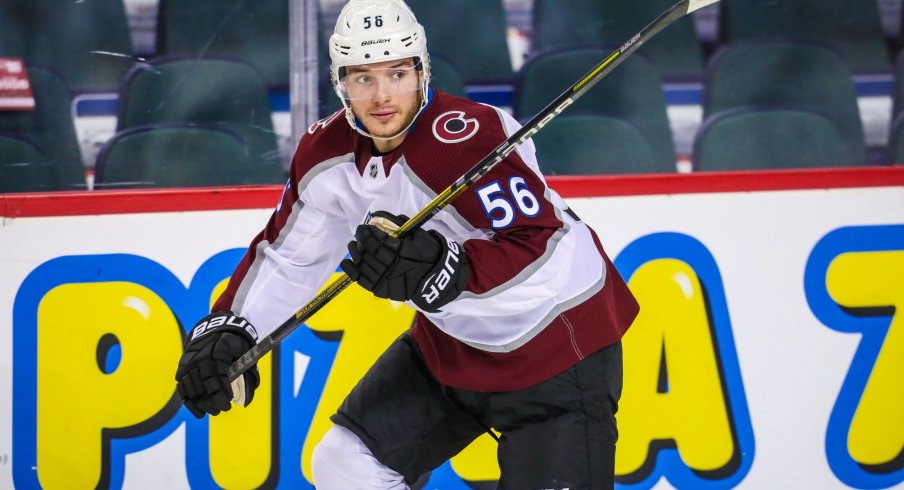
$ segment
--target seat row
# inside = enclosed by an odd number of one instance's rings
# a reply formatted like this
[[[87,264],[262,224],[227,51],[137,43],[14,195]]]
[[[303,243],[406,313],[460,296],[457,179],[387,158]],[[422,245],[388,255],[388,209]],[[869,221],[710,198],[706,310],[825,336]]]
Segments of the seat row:
[[[855,84],[850,71],[834,49],[818,43],[775,40],[738,42],[724,47],[709,60],[704,78],[703,124],[697,129],[691,156],[694,171],[711,170],[853,166],[875,162],[867,151]],[[564,174],[675,172],[677,162],[661,78],[656,66],[643,56],[634,55],[534,137],[541,162],[545,162],[547,173]],[[527,62],[515,83],[515,115],[523,121],[568,87],[571,80],[576,80],[609,50],[599,46],[551,52]],[[896,151],[902,122],[892,130],[892,151],[878,159],[887,163],[904,161]]]
[[[113,90],[136,58],[123,0],[61,1],[51,0],[5,0],[0,3],[0,56],[25,58],[29,63],[53,66],[75,93]],[[242,60],[253,66],[272,89],[289,85],[289,2],[285,0],[159,0],[153,56],[222,57]],[[855,72],[887,71],[891,63],[883,32],[877,0],[859,0],[855,9],[849,0],[722,0],[719,4],[719,45],[771,37],[791,37],[827,44],[837,50],[847,66]],[[446,59],[459,70],[466,84],[510,83],[514,74],[507,41],[508,24],[503,0],[407,0],[426,30],[432,54]],[[621,0],[533,0],[529,35],[532,55],[551,48],[589,44],[620,45],[675,2],[668,0],[625,1]],[[685,17],[672,25],[640,49],[658,66],[666,79],[702,76],[706,58],[693,17]],[[326,42],[329,32],[319,33],[319,66],[327,65]]]
[[[725,47],[711,59],[706,71],[703,123],[696,135],[692,157],[695,170],[855,165],[868,163],[856,91],[850,72],[835,51],[823,45],[772,40],[743,42]],[[138,152],[135,141],[159,146],[180,141],[176,136],[155,136],[163,126],[186,140],[215,131],[219,140],[235,140],[242,150],[226,153],[248,159],[235,165],[235,174],[213,167],[184,185],[251,183],[278,183],[284,178],[265,84],[251,67],[234,61],[205,59],[156,60],[134,68],[122,82],[115,135],[97,160],[96,175],[99,187],[172,185],[179,182],[178,172],[169,173],[170,179],[135,176],[131,179],[109,171],[118,153],[109,149],[129,139],[134,150],[121,155],[147,155],[150,163],[159,167],[184,165],[186,144],[175,145],[170,155],[165,148]],[[636,53],[534,137],[542,166],[550,174],[675,172],[677,161],[660,71],[646,56]],[[6,179],[16,168],[25,173],[38,171],[56,176],[43,179],[43,189],[71,189],[84,185],[77,172],[82,167],[65,84],[52,70],[33,66],[28,69],[37,101],[35,112],[0,112],[0,134],[9,146],[16,137],[24,142],[18,149],[1,152],[9,163],[22,164],[27,157],[41,166],[16,165],[1,172]],[[524,123],[610,52],[609,46],[552,50],[527,62],[515,81],[513,114]],[[455,93],[465,87],[451,65],[437,64],[434,87]],[[887,162],[904,162],[903,116],[895,118]],[[904,108],[904,88],[897,84],[894,109]],[[14,179],[23,191],[33,177]]]
[[[228,60],[190,60],[178,59],[149,63],[131,70],[123,81],[118,108],[116,133],[100,154],[95,169],[98,187],[157,187],[173,185],[208,185],[278,183],[285,179],[271,116],[270,102],[265,84],[250,66]],[[84,167],[70,108],[72,99],[61,76],[48,67],[29,66],[27,70],[35,100],[34,111],[0,111],[0,191],[78,190],[86,187]],[[193,165],[208,166],[204,172],[188,179],[188,172],[176,170]],[[132,167],[128,170],[116,170],[117,166]],[[218,141],[222,146],[218,150],[212,141]]]
[[[60,1],[56,0],[3,0],[0,4],[0,57],[13,57],[25,59],[27,63],[52,67],[74,93],[115,91],[121,79],[140,59],[136,54],[123,0]],[[288,2],[284,0],[159,0],[154,57],[226,57],[242,60],[254,67],[270,86],[276,88],[288,86]]]

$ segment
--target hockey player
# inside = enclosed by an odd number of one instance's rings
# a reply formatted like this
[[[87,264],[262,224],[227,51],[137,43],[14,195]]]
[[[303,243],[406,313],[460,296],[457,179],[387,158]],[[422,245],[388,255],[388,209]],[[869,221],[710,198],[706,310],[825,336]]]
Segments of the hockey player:
[[[332,81],[345,109],[311,126],[299,143],[284,195],[263,231],[253,241],[211,313],[191,331],[176,374],[178,392],[196,418],[230,409],[230,400],[246,406],[259,383],[256,366],[230,385],[226,372],[231,363],[313,297],[341,261],[341,267],[356,283],[380,297],[405,302],[418,310],[414,325],[387,349],[339,407],[330,429],[313,452],[313,475],[317,489],[403,489],[460,451],[491,427],[499,432],[500,489],[613,487],[617,405],[622,387],[621,338],[639,311],[637,303],[605,253],[595,233],[544,183],[529,140],[421,228],[398,240],[387,234],[421,209],[520,126],[503,110],[432,90],[425,32],[402,0],[351,0],[342,10],[329,43]]]

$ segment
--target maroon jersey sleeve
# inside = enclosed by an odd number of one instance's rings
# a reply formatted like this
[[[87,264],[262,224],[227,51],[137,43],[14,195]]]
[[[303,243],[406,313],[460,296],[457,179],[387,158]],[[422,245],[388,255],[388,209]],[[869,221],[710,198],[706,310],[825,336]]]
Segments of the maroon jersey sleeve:
[[[491,232],[491,240],[469,240],[463,244],[471,263],[471,272],[467,290],[480,295],[512,279],[546,253],[551,239],[563,226],[549,197],[546,184],[533,162],[534,168],[527,164],[518,150],[510,154],[450,204],[472,227]],[[441,192],[499,146],[509,135],[502,116],[496,108],[440,94],[432,111],[425,115],[426,123],[431,124],[432,137],[424,138],[424,152],[429,163],[422,165],[421,179],[436,193]],[[529,158],[533,159],[532,152],[528,152]]]

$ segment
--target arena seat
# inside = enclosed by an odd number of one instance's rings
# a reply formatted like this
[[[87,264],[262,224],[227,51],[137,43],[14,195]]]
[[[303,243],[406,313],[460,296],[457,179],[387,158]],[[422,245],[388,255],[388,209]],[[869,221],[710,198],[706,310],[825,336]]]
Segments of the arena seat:
[[[218,59],[159,59],[129,71],[121,86],[118,110],[117,133],[138,126],[171,123],[194,123],[220,126],[237,134],[246,142],[253,159],[263,166],[271,168],[267,181],[277,183],[284,180],[281,159],[272,122],[272,114],[266,84],[251,66],[237,61]]]
[[[866,152],[863,125],[859,111],[856,88],[850,71],[834,51],[823,45],[782,40],[746,41],[723,47],[714,55],[707,67],[704,98],[704,117],[729,109],[754,106],[787,105],[823,111],[837,123],[849,147],[858,161],[866,161]]]
[[[158,17],[157,44],[157,55],[161,57],[220,57],[241,60],[254,66],[269,86],[282,88],[289,87],[289,2],[282,0],[160,0]]]
[[[215,186],[269,183],[270,168],[264,168],[252,158],[241,136],[223,128],[201,125],[173,124],[140,126],[118,133],[105,144],[98,156],[95,171],[95,188],[102,189]]]
[[[674,4],[673,0],[649,0],[628,2],[621,0],[575,0],[568,2],[557,0],[534,0],[532,22],[532,53],[556,47],[586,44],[602,44],[620,46]],[[692,16],[678,20],[638,50],[647,55],[659,68],[665,79],[697,79],[702,76],[704,65],[703,51]]]
[[[638,53],[626,60],[566,110],[565,115],[577,111],[594,113],[621,118],[630,122],[648,139],[657,162],[676,162],[676,156],[667,111],[667,106],[660,73],[656,67],[642,55]],[[560,48],[541,53],[527,61],[520,71],[515,83],[514,116],[523,123],[538,113],[582,76],[600,63],[612,50],[604,47],[584,47],[580,48]]]
[[[835,167],[861,165],[863,161],[860,154],[848,145],[838,124],[826,114],[812,109],[776,106],[753,108],[741,107],[720,112],[706,118],[694,140],[693,163],[696,171],[750,170]]]
[[[94,92],[115,92],[120,79],[134,65],[134,51],[128,21],[122,0],[61,1],[49,0],[24,0],[32,3],[32,13],[35,17],[26,21],[27,63],[32,64],[43,64],[51,67],[59,73],[73,93]],[[14,2],[23,0],[5,0]]]
[[[70,190],[82,190],[86,189],[84,171],[81,165],[61,164],[50,163],[44,153],[34,144],[23,137],[6,134],[0,134],[0,193],[15,192],[42,192]]]
[[[431,69],[431,79],[430,86],[449,94],[461,97],[467,97],[467,93],[466,84],[459,68],[452,62],[443,56],[435,55],[430,55]]]
[[[895,165],[904,165],[904,114],[898,114],[893,121],[889,137],[888,152],[888,162]]]
[[[533,137],[541,170],[547,175],[577,175],[654,173],[673,172],[677,169],[675,162],[658,158],[652,146],[640,129],[624,119],[598,114],[583,113],[558,116]]]
[[[723,44],[758,38],[789,37],[825,43],[833,46],[847,65],[855,72],[884,72],[889,69],[890,61],[884,38],[877,0],[866,0],[854,2],[846,0],[724,0],[721,2],[720,29]]]
[[[34,144],[20,137],[0,134],[0,193],[46,190],[48,182],[44,168],[47,163],[46,157]]]
[[[32,93],[35,99],[35,109],[23,111],[0,111],[0,133],[21,138],[34,144],[47,158],[48,162],[57,165],[67,165],[82,172],[81,181],[67,182],[65,186],[84,184],[84,168],[81,151],[75,131],[75,125],[72,119],[72,98],[62,78],[52,70],[36,66],[26,66]]]
[[[506,83],[512,81],[512,65],[506,38],[507,25],[504,6],[502,0],[407,0],[406,2],[425,29],[428,41],[427,46],[431,55],[438,55],[446,58],[458,68],[468,84],[492,83]]]
[[[25,58],[27,53],[23,32],[29,23],[26,22],[21,11],[26,2],[0,1],[0,57],[4,57]]]
[[[893,69],[894,84],[892,94],[893,105],[891,115],[892,122],[904,109],[904,51],[900,52]]]

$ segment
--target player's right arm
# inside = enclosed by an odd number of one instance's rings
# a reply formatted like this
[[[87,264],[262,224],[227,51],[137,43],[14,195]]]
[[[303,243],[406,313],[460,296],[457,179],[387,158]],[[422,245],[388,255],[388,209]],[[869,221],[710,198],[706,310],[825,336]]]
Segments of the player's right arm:
[[[322,132],[305,134],[293,159],[289,180],[281,198],[265,227],[253,240],[231,277],[228,286],[213,307],[213,311],[228,310],[248,319],[257,327],[260,337],[269,334],[300,307],[310,301],[335,270],[345,253],[345,245],[352,232],[338,197],[348,193],[341,167],[354,160],[351,154],[331,148],[339,146],[324,140]]]
[[[201,320],[189,333],[187,344],[176,374],[177,389],[185,404],[196,417],[203,417],[204,413],[215,415],[230,408],[229,400],[247,404],[259,382],[256,365],[230,385],[227,373],[228,367],[255,344],[259,337],[270,333],[301,306],[310,301],[333,272],[344,254],[345,244],[350,234],[347,223],[333,199],[335,189],[329,186],[341,180],[330,179],[329,172],[346,154],[324,159],[324,151],[317,151],[310,135],[306,135],[294,157],[289,179],[279,203],[262,231],[253,239],[244,256],[234,271],[224,292],[214,304],[211,315]]]

